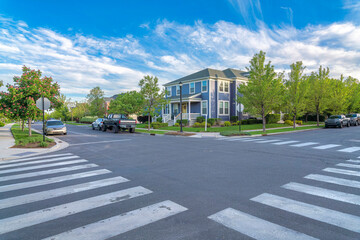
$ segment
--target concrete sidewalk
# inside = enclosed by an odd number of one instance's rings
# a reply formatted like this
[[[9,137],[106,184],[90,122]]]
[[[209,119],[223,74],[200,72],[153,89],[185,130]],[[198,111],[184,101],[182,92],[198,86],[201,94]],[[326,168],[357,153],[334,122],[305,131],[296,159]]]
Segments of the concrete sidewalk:
[[[47,153],[57,151],[65,148],[68,147],[68,143],[65,142],[54,137],[48,137],[53,139],[57,144],[54,146],[50,148],[10,148],[15,145],[15,141],[10,130],[12,126],[14,123],[11,124],[8,124],[3,127],[0,127],[0,161],[12,159],[27,156],[25,157],[32,156]]]

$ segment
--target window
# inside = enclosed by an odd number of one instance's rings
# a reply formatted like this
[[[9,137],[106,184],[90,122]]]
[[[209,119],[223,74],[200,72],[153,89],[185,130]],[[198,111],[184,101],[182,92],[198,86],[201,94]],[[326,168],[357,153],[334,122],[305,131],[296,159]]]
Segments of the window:
[[[164,114],[169,114],[169,104],[167,104],[166,103],[165,108]]]
[[[222,92],[224,91],[224,86],[222,81],[220,81],[219,84],[219,91]]]
[[[174,104],[173,107],[174,111],[173,109],[174,115],[177,115],[179,111],[178,110],[178,104]]]
[[[219,115],[229,115],[229,101],[219,101]]]
[[[195,93],[195,83],[190,83],[190,93]]]
[[[171,92],[171,87],[167,87],[167,96],[170,97],[171,97],[172,93]]]
[[[207,81],[202,81],[202,92],[207,92]]]
[[[224,82],[224,92],[229,92],[229,82]]]
[[[178,84],[176,87],[176,95],[180,95],[180,86]]]
[[[201,104],[201,114],[203,115],[207,115],[207,101],[202,101]]]

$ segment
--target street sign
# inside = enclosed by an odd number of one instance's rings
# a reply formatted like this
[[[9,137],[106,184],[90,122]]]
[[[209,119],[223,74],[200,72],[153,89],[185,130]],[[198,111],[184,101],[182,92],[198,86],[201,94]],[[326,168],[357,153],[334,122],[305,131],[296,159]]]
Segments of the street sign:
[[[49,99],[45,98],[44,99],[43,101],[42,98],[43,97],[39,98],[36,102],[36,106],[41,110],[48,110],[50,107],[50,103]],[[44,107],[43,109],[43,105],[44,103]]]

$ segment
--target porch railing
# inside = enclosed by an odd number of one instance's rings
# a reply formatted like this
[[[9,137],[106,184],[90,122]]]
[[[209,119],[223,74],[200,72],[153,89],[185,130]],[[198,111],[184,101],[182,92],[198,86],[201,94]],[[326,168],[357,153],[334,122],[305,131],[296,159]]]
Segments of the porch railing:
[[[166,123],[170,121],[171,119],[171,114],[164,114],[163,117],[163,122]]]
[[[202,115],[199,113],[190,113],[190,119],[189,118],[189,113],[182,113],[182,119],[184,119],[188,120],[195,119],[200,116]],[[174,125],[178,119],[179,121],[181,117],[180,118],[180,113],[174,117]]]

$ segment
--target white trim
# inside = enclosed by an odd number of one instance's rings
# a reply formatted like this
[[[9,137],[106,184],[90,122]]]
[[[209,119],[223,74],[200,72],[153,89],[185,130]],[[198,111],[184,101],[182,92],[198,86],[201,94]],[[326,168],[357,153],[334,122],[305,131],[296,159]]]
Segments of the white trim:
[[[192,94],[196,92],[195,85],[196,82],[190,82],[189,85],[189,94]],[[191,84],[194,84],[193,90],[194,90],[192,93],[191,88]]]
[[[170,93],[167,95],[167,97],[171,97],[172,95],[172,87],[166,87],[166,91]],[[170,88],[170,91],[167,90]]]
[[[230,93],[230,81],[226,81],[220,80],[217,82],[219,83],[217,87],[218,91],[218,92],[223,93]],[[228,85],[228,91],[225,91],[225,83],[229,84]],[[220,85],[223,84],[223,88],[222,92],[220,89]]]
[[[202,100],[201,103],[200,107],[200,111],[201,115],[208,115],[208,100]],[[202,106],[203,102],[207,103],[206,104],[206,113],[203,113],[203,110],[202,112],[203,108]]]
[[[226,100],[218,100],[218,115],[223,116],[229,116],[230,114],[230,102]],[[223,114],[220,114],[220,102],[224,103],[223,104]],[[225,105],[226,101],[228,104],[228,114],[225,113]]]
[[[180,96],[180,85],[176,85],[176,96]],[[179,94],[178,92],[179,89]]]
[[[208,92],[209,86],[208,87],[209,83],[208,85],[208,80],[203,80],[201,81],[200,82],[200,87],[201,93],[203,93]],[[206,82],[206,91],[203,91],[202,87],[203,87],[202,83],[205,82]],[[210,83],[210,80],[209,81]]]
[[[211,112],[212,114],[211,109],[211,102],[212,104],[211,97],[211,89],[210,88],[212,80],[210,78],[209,80],[208,88],[209,96],[208,98],[209,102],[209,112],[208,116],[210,116],[207,118],[211,118]]]

